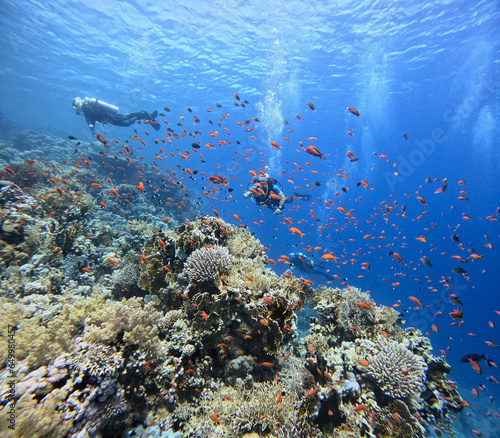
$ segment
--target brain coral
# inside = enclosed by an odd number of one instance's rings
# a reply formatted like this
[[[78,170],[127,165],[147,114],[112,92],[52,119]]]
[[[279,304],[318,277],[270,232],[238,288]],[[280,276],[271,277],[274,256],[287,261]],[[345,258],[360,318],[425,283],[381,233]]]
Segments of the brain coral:
[[[424,359],[420,356],[414,354],[402,345],[395,341],[379,336],[376,342],[364,341],[364,348],[370,351],[366,358],[369,363],[367,370],[367,374],[374,378],[384,393],[394,398],[405,398],[422,391],[426,376],[427,365]]]
[[[232,258],[227,249],[216,245],[212,247],[204,247],[193,252],[186,261],[184,271],[188,276],[190,281],[199,282],[203,282],[214,281],[221,275],[228,272],[232,265]]]

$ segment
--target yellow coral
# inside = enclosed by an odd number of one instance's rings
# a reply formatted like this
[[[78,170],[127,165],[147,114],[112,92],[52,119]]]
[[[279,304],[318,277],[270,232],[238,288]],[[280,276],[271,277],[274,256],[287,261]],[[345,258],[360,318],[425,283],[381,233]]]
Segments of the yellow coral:
[[[73,338],[81,332],[85,318],[102,306],[103,297],[91,297],[73,304],[59,302],[53,310],[55,314],[51,321],[45,322],[41,313],[32,315],[27,304],[17,303],[12,303],[2,299],[0,307],[0,319],[11,325],[16,325],[20,328],[16,332],[16,357],[18,361],[26,359],[31,370],[50,363],[54,358],[64,352],[71,352],[73,348]],[[3,364],[6,359],[6,351],[0,350],[0,359]],[[2,338],[6,337],[7,324],[0,328]]]
[[[123,341],[125,345],[135,345],[144,350],[150,352],[158,353],[161,345],[158,335],[159,334],[158,327],[161,322],[161,313],[155,310],[152,302],[150,302],[143,307],[141,299],[135,297],[130,299],[119,302],[108,301],[100,309],[96,311],[87,318],[84,337],[86,341],[94,343],[103,343],[112,344],[119,341],[119,336],[123,334]]]

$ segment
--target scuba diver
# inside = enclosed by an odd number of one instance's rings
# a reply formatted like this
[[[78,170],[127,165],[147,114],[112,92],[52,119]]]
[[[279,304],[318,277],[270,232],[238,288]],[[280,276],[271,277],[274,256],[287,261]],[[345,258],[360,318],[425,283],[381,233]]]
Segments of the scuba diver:
[[[315,274],[320,275],[326,278],[327,280],[332,281],[334,278],[326,272],[326,268],[320,265],[316,265],[310,258],[303,253],[299,252],[300,253],[289,253],[289,260],[292,264],[292,267],[309,274]]]
[[[281,214],[281,211],[285,203],[291,203],[295,199],[309,200],[311,195],[302,195],[295,192],[293,197],[286,197],[284,193],[281,185],[277,180],[272,178],[266,172],[259,177],[254,178],[247,186],[243,197],[247,198],[251,196],[256,203],[274,210],[273,214]]]
[[[150,114],[145,111],[131,113],[126,115],[118,114],[118,107],[94,98],[87,98],[83,99],[76,97],[72,103],[73,108],[76,112],[77,115],[84,115],[87,123],[93,134],[94,133],[95,123],[99,122],[103,124],[108,123],[118,126],[129,126],[138,120],[149,120],[152,127],[156,130],[160,130],[160,124],[154,119],[158,114],[157,110]]]

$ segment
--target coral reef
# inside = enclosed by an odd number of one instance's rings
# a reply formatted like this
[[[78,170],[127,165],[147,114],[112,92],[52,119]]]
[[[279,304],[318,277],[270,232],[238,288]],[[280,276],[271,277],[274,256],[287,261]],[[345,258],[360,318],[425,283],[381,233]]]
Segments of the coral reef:
[[[188,432],[191,436],[206,438],[216,435],[223,437],[236,437],[252,433],[258,436],[321,436],[321,433],[317,427],[304,421],[299,415],[300,399],[295,393],[286,394],[281,384],[276,382],[253,383],[249,389],[240,379],[234,386],[226,387],[221,385],[203,393],[199,401],[199,408],[194,409],[188,405],[182,405],[174,411],[173,418],[188,419],[196,415],[196,422],[191,422]],[[201,415],[204,421],[199,421]]]
[[[454,383],[446,379],[451,370],[444,357],[433,357],[430,341],[417,330],[402,327],[402,315],[390,308],[376,305],[371,295],[354,287],[313,289],[309,282],[288,271],[280,276],[270,269],[265,247],[243,226],[235,227],[216,217],[198,215],[195,207],[164,210],[157,201],[149,203],[139,185],[130,187],[96,176],[97,155],[89,145],[80,145],[89,159],[81,159],[75,169],[46,162],[26,145],[53,140],[25,132],[14,139],[19,160],[0,174],[0,318],[16,328],[16,378],[17,436],[97,437],[101,436],[222,437],[327,437],[332,436],[423,437],[430,425],[449,429],[451,413],[460,411],[464,405]],[[301,337],[296,323],[305,303],[316,310],[306,334]],[[5,389],[0,395],[0,433],[6,432],[7,399]],[[175,186],[167,188],[171,202],[188,203],[183,189]],[[5,367],[9,360],[5,351],[0,350],[0,362]],[[152,170],[144,170],[144,178],[159,178]],[[56,148],[68,148],[67,140],[54,142]],[[0,377],[3,384],[9,378],[5,371]],[[28,151],[36,157],[27,161]],[[5,327],[0,327],[0,334],[5,337]]]
[[[89,436],[102,436],[110,433],[114,424],[119,425],[121,419],[125,418],[130,410],[123,391],[115,379],[108,379],[89,381],[82,388],[81,381],[72,369],[69,355],[63,354],[56,359],[50,366],[40,368],[19,380],[17,390],[18,397],[16,404],[18,415],[16,422],[15,437],[38,436],[56,437],[75,436],[79,433],[85,433]],[[5,418],[1,418],[0,432],[7,433],[5,428],[8,423]],[[4,411],[0,411],[0,417],[4,416]]]

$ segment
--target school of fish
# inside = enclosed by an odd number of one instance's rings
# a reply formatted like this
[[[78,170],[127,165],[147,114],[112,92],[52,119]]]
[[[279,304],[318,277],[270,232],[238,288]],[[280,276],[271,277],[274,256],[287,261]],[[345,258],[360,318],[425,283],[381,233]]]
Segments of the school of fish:
[[[493,240],[485,234],[483,242],[475,242],[475,246],[462,242],[459,232],[465,223],[475,220],[499,221],[498,211],[482,218],[471,215],[470,209],[464,209],[458,222],[450,223],[443,212],[439,222],[426,220],[431,210],[440,212],[440,196],[446,191],[454,191],[457,203],[449,207],[458,212],[469,199],[465,181],[450,181],[446,178],[428,177],[413,193],[389,194],[384,200],[374,203],[370,193],[376,190],[369,175],[352,182],[353,169],[343,166],[332,172],[325,140],[312,135],[307,138],[296,138],[292,124],[302,124],[303,116],[297,114],[293,122],[283,120],[287,135],[268,142],[258,137],[260,118],[248,114],[248,102],[234,92],[233,112],[225,109],[229,104],[216,104],[196,116],[190,107],[187,115],[167,116],[171,111],[166,106],[161,114],[162,131],[148,132],[150,121],[137,124],[126,142],[108,139],[99,133],[96,138],[104,149],[101,164],[79,156],[70,175],[77,176],[82,166],[94,169],[91,187],[101,194],[100,207],[118,209],[126,216],[131,190],[151,199],[151,204],[184,210],[196,205],[207,205],[215,216],[232,216],[239,227],[247,226],[253,231],[273,220],[269,228],[283,236],[327,266],[334,281],[327,281],[332,287],[353,284],[371,275],[375,276],[371,268],[378,263],[391,263],[392,277],[379,275],[381,283],[395,292],[394,308],[404,309],[408,312],[432,312],[432,332],[439,333],[439,327],[446,323],[461,328],[473,310],[464,305],[454,290],[455,280],[474,282],[464,266],[479,264],[484,257],[495,257]],[[288,150],[300,153],[303,161],[290,163],[287,159],[279,176],[287,183],[286,192],[305,191],[312,195],[309,202],[292,203],[277,219],[264,210],[261,220],[245,224],[245,209],[256,209],[255,205],[240,198],[249,180],[266,173],[266,167],[271,165],[273,155]],[[370,172],[388,171],[398,176],[398,162],[382,151],[371,151],[377,161]],[[449,230],[446,242],[455,245],[453,254],[442,250],[433,230],[444,226]],[[354,139],[361,114],[353,107],[348,107],[346,114],[353,122],[346,138]],[[420,296],[399,295],[403,282],[413,281],[419,286]],[[438,302],[439,311],[427,303],[434,300],[433,294],[444,288],[449,291],[449,302]],[[479,362],[484,355],[475,354],[462,361],[470,365],[470,372],[483,374]],[[493,309],[486,317],[494,340],[500,310]],[[347,154],[348,166],[357,166],[362,158],[353,145]],[[406,235],[405,222],[422,223],[420,235]],[[476,339],[478,350],[498,348],[498,341]],[[493,373],[485,379],[498,385],[497,366],[494,359],[487,359]],[[370,219],[362,222],[356,216],[358,210],[372,208]],[[435,272],[433,266],[446,259],[451,268],[446,272]],[[290,265],[287,255],[277,255],[268,262]],[[321,112],[312,102],[306,102],[303,109],[316,115]],[[63,197],[65,182],[54,180],[54,190]],[[328,197],[318,196],[315,191],[321,185],[334,195]],[[169,196],[172,186],[186,193],[182,198]],[[143,176],[146,168],[158,176],[157,180],[149,181]],[[205,157],[211,154],[210,162],[220,157],[218,165],[208,167]],[[295,219],[299,210],[307,213],[310,219]],[[348,280],[345,270],[357,271],[357,276]],[[308,243],[308,236],[311,241],[332,242],[313,245]],[[451,345],[440,352],[447,356]],[[7,167],[2,170],[9,174],[15,173]],[[106,178],[98,175],[103,171],[109,174]],[[114,264],[120,261],[109,258],[110,263]],[[479,396],[475,387],[472,394]],[[403,133],[404,142],[409,136]]]

